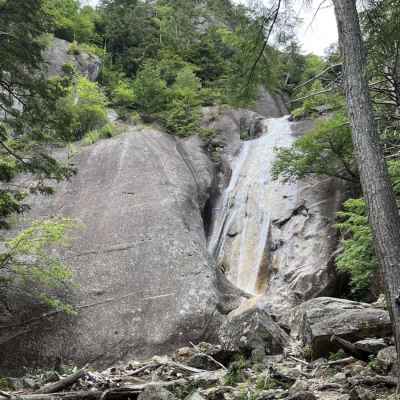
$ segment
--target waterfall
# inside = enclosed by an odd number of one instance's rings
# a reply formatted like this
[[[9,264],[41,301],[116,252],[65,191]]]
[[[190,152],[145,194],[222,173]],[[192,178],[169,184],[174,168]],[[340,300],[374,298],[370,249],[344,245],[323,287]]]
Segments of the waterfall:
[[[263,119],[263,135],[256,139],[243,142],[240,152],[233,163],[231,179],[227,187],[221,196],[214,211],[214,221],[208,245],[208,250],[215,258],[217,263],[225,267],[228,279],[242,290],[255,295],[265,290],[269,273],[268,268],[268,261],[269,237],[273,210],[280,207],[273,194],[277,184],[272,182],[271,169],[275,156],[274,147],[289,147],[293,142],[294,138],[291,133],[291,123],[287,116],[279,118]]]

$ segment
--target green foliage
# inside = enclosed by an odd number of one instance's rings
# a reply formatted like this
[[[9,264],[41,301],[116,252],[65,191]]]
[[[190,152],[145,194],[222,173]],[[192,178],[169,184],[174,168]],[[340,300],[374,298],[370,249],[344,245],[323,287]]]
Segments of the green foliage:
[[[87,42],[99,42],[100,39],[96,33],[97,25],[100,23],[99,16],[93,8],[88,6],[80,8],[78,0],[43,0],[43,7],[47,14],[51,16],[53,24],[55,36],[70,42],[76,41],[80,43]]]
[[[225,383],[225,384],[229,386],[234,385],[245,380],[244,369],[246,368],[247,364],[245,359],[243,356],[239,356],[236,361],[232,362],[229,366],[228,372],[227,373],[224,379]]]
[[[302,137],[296,140],[292,147],[288,148],[277,148],[277,157],[273,167],[273,175],[275,179],[279,176],[294,179],[302,178],[310,174],[323,175],[335,177],[354,182],[358,182],[357,172],[353,157],[353,151],[350,128],[344,115],[338,113],[328,119],[317,121],[314,129]]]
[[[18,291],[34,300],[53,308],[73,314],[73,308],[59,297],[59,293],[64,291],[72,276],[71,271],[61,262],[60,258],[50,254],[52,250],[57,247],[69,245],[67,234],[78,225],[73,220],[65,218],[53,218],[53,219],[33,222],[31,226],[21,232],[15,237],[5,241],[5,249],[0,255],[0,270],[1,274],[2,296],[6,296],[9,291],[13,292]]]
[[[264,374],[259,376],[258,375],[256,382],[256,389],[259,390],[269,390],[276,389],[282,387],[282,383],[276,379],[273,378],[268,375]]]
[[[55,106],[59,98],[65,95],[66,88],[64,80],[48,81],[44,75],[42,55],[44,48],[47,44],[52,24],[52,18],[46,11],[44,0],[8,0],[0,2],[0,23],[2,32],[0,36],[0,141],[2,145],[0,152],[0,179],[2,183],[0,194],[0,226],[7,226],[6,217],[15,212],[22,212],[26,207],[23,202],[26,192],[30,190],[47,193],[51,191],[45,180],[60,180],[72,174],[74,169],[57,161],[48,155],[49,144],[57,144],[62,139],[55,120]],[[13,186],[8,183],[12,177],[21,172],[32,173],[33,184],[29,189]]]
[[[56,117],[59,124],[59,129],[63,134],[64,140],[77,140],[83,137],[87,132],[102,128],[107,122],[107,109],[108,101],[105,95],[100,88],[97,83],[89,81],[86,77],[78,76],[68,90],[68,94],[57,102],[57,113]]]
[[[101,128],[101,129],[96,130],[87,132],[82,141],[83,146],[93,144],[102,139],[107,139],[113,137],[117,135],[119,131],[113,124],[109,123]]]
[[[138,73],[133,85],[133,92],[136,99],[135,103],[140,111],[149,114],[154,114],[165,110],[168,102],[168,91],[166,82],[161,77],[161,72],[159,67],[156,62],[147,62]]]
[[[329,354],[328,360],[331,361],[336,361],[342,359],[346,357],[346,353],[342,350],[338,350],[337,352],[333,353],[332,352],[330,353]]]
[[[133,108],[136,98],[133,90],[132,83],[127,80],[120,80],[113,89],[112,94],[112,101],[115,106],[119,108]]]
[[[336,259],[336,265],[339,270],[350,274],[352,290],[357,296],[362,297],[368,290],[370,286],[372,278],[377,270],[377,259],[374,252],[372,231],[367,219],[366,206],[364,199],[349,199],[344,204],[343,211],[337,213],[340,220],[336,225],[343,235],[342,244],[343,249]]]

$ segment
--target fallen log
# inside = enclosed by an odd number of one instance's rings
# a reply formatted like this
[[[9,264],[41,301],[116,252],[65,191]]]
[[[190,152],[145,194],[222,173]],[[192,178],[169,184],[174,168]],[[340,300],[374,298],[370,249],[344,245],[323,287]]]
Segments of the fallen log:
[[[0,395],[0,400],[106,400],[115,400],[131,398],[135,396],[134,398],[148,387],[171,387],[188,384],[188,379],[176,379],[178,380],[166,381],[157,381],[123,387],[112,388],[104,391],[98,390],[81,391],[71,392],[47,393],[48,394],[41,393],[25,394],[17,393],[19,394],[8,393],[5,395]]]
[[[49,394],[58,392],[73,384],[74,383],[79,379],[85,375],[87,366],[85,366],[85,367],[78,371],[64,378],[63,378],[56,382],[48,384],[44,386],[34,393],[41,394]]]
[[[348,358],[343,358],[338,360],[328,361],[327,364],[329,366],[331,366],[343,364],[348,364],[353,363],[356,359],[353,357],[346,357]]]
[[[332,343],[336,344],[343,349],[343,350],[351,355],[356,358],[363,361],[368,361],[369,357],[371,353],[362,350],[357,348],[354,344],[346,340],[341,338],[334,335],[333,335],[330,340]]]

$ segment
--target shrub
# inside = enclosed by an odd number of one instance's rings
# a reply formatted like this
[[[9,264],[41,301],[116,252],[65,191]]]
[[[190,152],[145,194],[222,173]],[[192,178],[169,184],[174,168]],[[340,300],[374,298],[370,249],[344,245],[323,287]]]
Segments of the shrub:
[[[111,137],[115,136],[118,132],[118,131],[115,126],[111,123],[109,123],[101,128],[101,129],[88,132],[84,137],[82,141],[83,146],[84,145],[90,145],[96,143],[98,140],[111,138]]]
[[[67,95],[58,101],[57,106],[56,117],[60,131],[64,139],[70,141],[81,139],[87,132],[102,128],[107,122],[107,106],[108,102],[106,97],[97,84],[84,77],[79,77],[74,84],[69,87]]]
[[[120,80],[113,90],[112,93],[112,97],[113,103],[118,107],[129,108],[133,108],[136,98],[133,89],[132,85],[129,81],[125,80]]]
[[[363,298],[365,294],[369,291],[371,280],[377,270],[377,259],[374,252],[372,231],[368,221],[365,201],[361,198],[357,199],[349,199],[344,204],[343,211],[337,213],[341,221],[336,224],[344,237],[342,241],[343,250],[336,258],[337,269],[349,273],[351,281],[352,291],[358,298]]]
[[[154,62],[147,62],[139,72],[133,84],[133,92],[136,100],[135,101],[137,108],[141,111],[149,114],[153,114],[164,111],[166,109],[168,98],[168,91],[166,82],[161,77],[160,69]]]
[[[68,245],[68,233],[77,226],[76,222],[67,218],[54,218],[47,220],[33,222],[31,226],[20,233],[14,238],[5,241],[4,250],[0,255],[0,283],[3,288],[1,295],[5,296],[9,291],[18,291],[40,303],[68,313],[73,313],[73,308],[58,297],[57,293],[60,289],[64,289],[71,279],[72,273],[61,261],[59,257],[50,255],[53,248]]]

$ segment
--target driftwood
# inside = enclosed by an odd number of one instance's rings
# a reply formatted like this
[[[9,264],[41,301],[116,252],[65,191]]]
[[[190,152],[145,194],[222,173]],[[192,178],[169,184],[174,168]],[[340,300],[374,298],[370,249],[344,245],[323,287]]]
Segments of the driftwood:
[[[56,393],[62,390],[76,382],[79,379],[83,376],[84,376],[85,372],[86,366],[85,367],[78,371],[73,374],[61,379],[57,382],[48,384],[36,391],[37,394],[47,394]]]
[[[0,400],[77,400],[104,400],[106,399],[111,400],[125,399],[135,397],[147,388],[152,387],[172,387],[186,384],[189,382],[185,379],[179,379],[175,380],[169,381],[152,382],[118,388],[112,388],[104,391],[98,390],[94,390],[70,392],[51,393],[43,394],[39,393],[29,394],[14,394],[0,395]]]
[[[368,361],[368,359],[371,353],[364,351],[360,349],[356,348],[356,346],[350,342],[337,336],[333,335],[330,340],[332,343],[336,344],[342,348],[342,349],[356,358],[363,361]]]
[[[330,361],[326,364],[330,366],[331,366],[343,364],[349,364],[354,362],[355,360],[355,358],[353,357],[347,357],[342,359]]]

